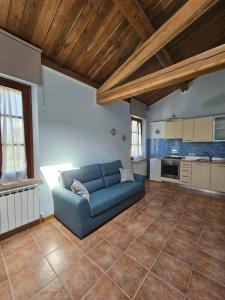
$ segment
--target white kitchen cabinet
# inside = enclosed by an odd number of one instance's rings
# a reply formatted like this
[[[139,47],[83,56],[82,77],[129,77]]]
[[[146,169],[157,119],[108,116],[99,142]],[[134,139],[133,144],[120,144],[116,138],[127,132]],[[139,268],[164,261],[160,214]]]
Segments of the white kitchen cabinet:
[[[153,139],[160,139],[164,138],[164,126],[165,122],[153,122],[155,123],[150,123],[150,138]]]
[[[178,120],[180,121],[175,121],[165,122],[164,138],[165,137],[167,139],[182,139],[183,127],[183,120]]]
[[[210,163],[192,162],[191,182],[191,184],[192,186],[204,189],[210,189],[211,170],[211,168]]]
[[[213,141],[213,117],[205,117],[201,118],[196,118],[194,121],[194,141],[197,142],[209,142]]]
[[[214,141],[225,141],[225,116],[217,116],[219,117],[215,117],[214,122]]]
[[[213,190],[218,191],[225,192],[225,164],[211,164],[211,183],[210,188]]]
[[[184,120],[183,121],[183,141],[186,142],[192,142],[194,139],[194,119],[186,119]]]

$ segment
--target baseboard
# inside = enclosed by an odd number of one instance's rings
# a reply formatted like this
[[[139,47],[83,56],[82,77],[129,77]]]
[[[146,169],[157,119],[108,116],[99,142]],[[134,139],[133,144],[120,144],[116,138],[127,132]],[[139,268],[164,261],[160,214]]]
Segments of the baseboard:
[[[29,223],[17,228],[10,231],[6,232],[2,234],[0,234],[0,240],[6,239],[6,238],[10,237],[15,234],[23,231],[32,227],[41,223],[41,222],[45,222],[53,218],[54,216],[55,215],[50,215],[46,217],[41,217],[41,218],[30,223]]]

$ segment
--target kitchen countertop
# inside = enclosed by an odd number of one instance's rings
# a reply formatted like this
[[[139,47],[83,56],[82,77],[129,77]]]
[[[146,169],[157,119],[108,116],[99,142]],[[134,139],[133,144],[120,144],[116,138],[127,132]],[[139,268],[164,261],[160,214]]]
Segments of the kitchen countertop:
[[[200,163],[215,164],[220,164],[225,165],[225,159],[224,161],[216,160],[211,162],[206,160],[189,159],[185,159],[185,158],[180,161],[193,162]]]

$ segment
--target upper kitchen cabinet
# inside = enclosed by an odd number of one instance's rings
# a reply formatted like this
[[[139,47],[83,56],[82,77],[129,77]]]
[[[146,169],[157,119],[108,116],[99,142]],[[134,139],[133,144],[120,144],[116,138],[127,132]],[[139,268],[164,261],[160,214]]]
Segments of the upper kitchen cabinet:
[[[225,141],[225,116],[217,116],[219,117],[215,117],[214,122],[214,141]]]
[[[194,140],[194,119],[186,119],[184,120],[183,121],[183,141],[186,142],[193,142]]]
[[[160,139],[164,138],[164,126],[165,122],[157,122],[153,123],[150,123],[150,138],[153,139]]]
[[[180,121],[175,121],[165,122],[164,137],[167,139],[182,139],[183,127],[183,120],[178,120]]]
[[[194,141],[197,142],[209,142],[213,141],[213,117],[205,117],[201,118],[196,118],[194,121]]]

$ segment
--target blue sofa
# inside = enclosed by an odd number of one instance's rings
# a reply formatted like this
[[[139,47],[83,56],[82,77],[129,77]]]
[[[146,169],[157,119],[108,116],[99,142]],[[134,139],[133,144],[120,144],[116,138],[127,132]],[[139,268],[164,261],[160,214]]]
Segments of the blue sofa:
[[[61,186],[53,188],[54,212],[56,218],[60,221],[80,238],[83,238],[90,233],[117,215],[143,197],[145,193],[144,176],[136,174],[134,176],[136,181],[120,183],[121,179],[119,169],[123,167],[120,160],[113,162],[86,166],[81,168],[62,172],[60,176]],[[90,194],[90,201],[72,192],[71,186],[75,178],[84,184]]]

